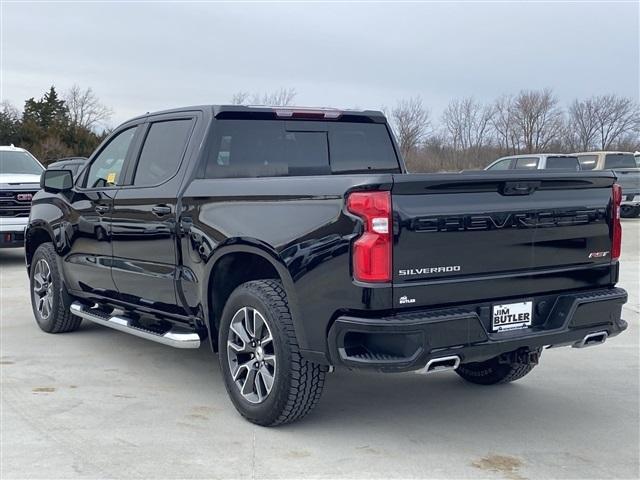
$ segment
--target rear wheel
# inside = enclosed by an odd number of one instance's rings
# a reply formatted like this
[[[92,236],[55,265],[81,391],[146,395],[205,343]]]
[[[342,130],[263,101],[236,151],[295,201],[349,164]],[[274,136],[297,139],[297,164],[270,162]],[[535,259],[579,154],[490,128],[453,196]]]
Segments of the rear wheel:
[[[52,243],[44,243],[37,248],[33,257],[30,274],[31,299],[32,307],[37,324],[44,331],[48,333],[61,333],[75,330],[81,325],[81,319],[71,314],[69,309],[73,299],[66,292],[58,266],[56,253]]]
[[[640,214],[640,206],[626,205],[621,205],[620,209],[620,213],[621,217],[626,218],[634,218],[639,216]]]
[[[483,385],[489,385],[507,383],[515,381],[527,375],[537,364],[541,350],[538,349],[524,354],[516,355],[516,351],[510,354],[498,356],[483,362],[474,362],[460,365],[456,371],[462,378],[470,382]]]
[[[260,280],[245,283],[233,291],[226,304],[222,315],[219,336],[219,357],[226,388],[235,407],[242,416],[254,423],[265,426],[273,426],[298,420],[310,412],[318,402],[323,389],[326,367],[305,360],[300,353],[285,292],[281,283],[274,280]]]

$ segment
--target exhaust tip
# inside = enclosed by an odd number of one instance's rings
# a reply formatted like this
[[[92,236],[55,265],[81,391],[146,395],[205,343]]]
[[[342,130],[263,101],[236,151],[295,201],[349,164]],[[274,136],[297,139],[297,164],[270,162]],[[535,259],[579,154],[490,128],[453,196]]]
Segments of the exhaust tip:
[[[607,340],[608,336],[606,331],[591,333],[587,335],[581,340],[573,345],[574,348],[584,348],[598,345],[602,344]]]
[[[429,360],[426,365],[422,368],[416,371],[416,373],[421,374],[427,374],[442,371],[454,370],[458,368],[460,364],[460,357],[456,355],[455,356],[451,356],[436,358]]]

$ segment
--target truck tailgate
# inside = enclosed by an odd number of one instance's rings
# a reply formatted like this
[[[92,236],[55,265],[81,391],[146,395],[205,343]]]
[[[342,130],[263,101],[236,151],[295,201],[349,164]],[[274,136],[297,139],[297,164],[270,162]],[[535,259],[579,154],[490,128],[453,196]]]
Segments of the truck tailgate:
[[[609,172],[559,173],[484,172],[465,174],[421,174],[395,175],[392,189],[394,241],[393,246],[393,289],[394,307],[433,306],[497,298],[522,297],[539,293],[603,286],[612,284],[610,258],[611,242],[609,225],[611,192],[615,177]]]

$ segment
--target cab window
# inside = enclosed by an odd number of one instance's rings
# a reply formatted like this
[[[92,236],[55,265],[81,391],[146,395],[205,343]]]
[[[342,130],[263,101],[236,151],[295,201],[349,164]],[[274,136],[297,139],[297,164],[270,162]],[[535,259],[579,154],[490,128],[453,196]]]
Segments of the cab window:
[[[534,157],[526,157],[524,158],[518,158],[516,161],[515,169],[520,170],[534,170],[538,168],[538,158]]]
[[[511,159],[505,159],[500,161],[499,161],[488,168],[490,170],[508,170],[512,161]]]
[[[598,159],[598,155],[582,155],[578,157],[578,159],[580,164],[581,170],[592,170],[596,168]]]
[[[128,152],[138,127],[136,126],[125,130],[116,135],[98,155],[92,163],[85,180],[85,186],[88,188],[96,188],[116,186],[120,184],[124,163]]]

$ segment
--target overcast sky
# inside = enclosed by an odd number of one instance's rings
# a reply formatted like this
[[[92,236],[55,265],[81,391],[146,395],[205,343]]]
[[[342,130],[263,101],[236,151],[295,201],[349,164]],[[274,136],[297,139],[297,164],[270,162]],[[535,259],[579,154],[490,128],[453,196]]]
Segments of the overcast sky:
[[[296,105],[377,108],[393,105],[398,98],[420,95],[437,118],[450,98],[472,95],[484,101],[523,89],[552,88],[563,102],[593,94],[614,93],[639,99],[639,2],[593,3],[353,3],[349,4],[255,3],[6,3],[2,4],[2,98],[21,108],[26,97],[40,97],[51,84],[62,92],[73,84],[93,88],[102,101],[114,109],[111,126],[141,113],[183,105],[228,102],[237,90],[264,92],[291,86],[297,90]]]

